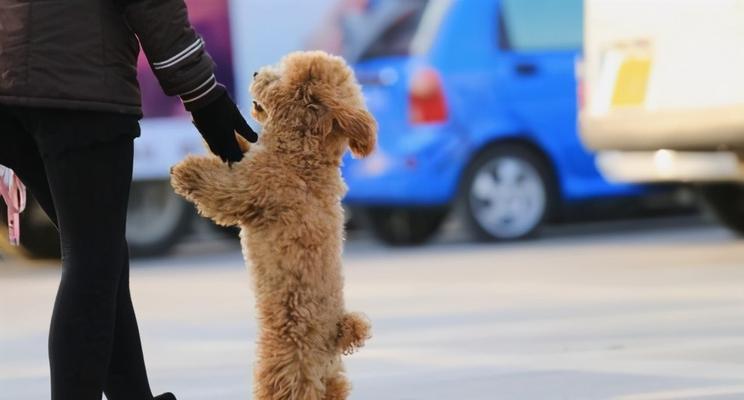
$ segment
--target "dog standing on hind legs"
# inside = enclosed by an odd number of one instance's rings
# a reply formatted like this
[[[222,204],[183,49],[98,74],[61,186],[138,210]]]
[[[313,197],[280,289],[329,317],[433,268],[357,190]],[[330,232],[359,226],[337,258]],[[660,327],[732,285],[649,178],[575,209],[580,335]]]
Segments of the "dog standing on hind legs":
[[[342,59],[322,52],[298,52],[286,56],[277,66],[265,67],[256,74],[251,90],[254,99],[252,115],[264,128],[258,144],[244,147],[247,152],[244,159],[230,167],[215,157],[189,157],[172,169],[172,183],[177,193],[194,202],[201,214],[224,226],[240,225],[244,256],[251,267],[255,286],[259,331],[254,393],[257,400],[342,400],[347,398],[351,387],[344,373],[341,356],[361,347],[369,336],[369,324],[361,314],[345,312],[341,255],[343,244],[343,211],[340,201],[347,190],[339,170],[342,157],[348,147],[357,156],[367,156],[375,149],[377,124],[365,107],[360,88],[351,70]]]

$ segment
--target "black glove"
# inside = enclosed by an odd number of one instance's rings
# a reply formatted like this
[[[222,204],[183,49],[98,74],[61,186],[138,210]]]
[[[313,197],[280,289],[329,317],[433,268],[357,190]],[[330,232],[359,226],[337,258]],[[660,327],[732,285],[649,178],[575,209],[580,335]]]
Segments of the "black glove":
[[[205,106],[192,112],[193,122],[213,153],[221,158],[224,162],[231,163],[240,161],[244,156],[235,137],[236,132],[253,144],[258,140],[258,136],[247,123],[234,103],[227,93],[224,94]]]

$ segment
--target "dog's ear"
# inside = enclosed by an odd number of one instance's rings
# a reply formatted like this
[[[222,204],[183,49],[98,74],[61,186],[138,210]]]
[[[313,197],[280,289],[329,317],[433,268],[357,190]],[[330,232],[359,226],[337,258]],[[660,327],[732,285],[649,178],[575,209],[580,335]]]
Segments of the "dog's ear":
[[[365,157],[371,154],[374,150],[376,145],[377,127],[376,121],[368,111],[362,108],[356,108],[342,107],[335,110],[333,120],[335,125],[337,125],[338,132],[347,137],[349,141],[349,146],[353,154],[358,157]]]

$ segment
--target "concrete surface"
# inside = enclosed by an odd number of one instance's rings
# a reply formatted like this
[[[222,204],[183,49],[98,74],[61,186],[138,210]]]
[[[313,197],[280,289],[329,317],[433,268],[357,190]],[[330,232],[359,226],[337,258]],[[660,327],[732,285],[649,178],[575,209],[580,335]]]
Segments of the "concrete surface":
[[[350,241],[345,255],[348,308],[366,312],[374,323],[374,337],[365,348],[346,360],[355,388],[351,399],[372,400],[615,399],[619,400],[678,399],[744,399],[744,243],[720,228],[708,225],[649,222],[571,228],[535,241],[496,245],[446,241],[415,249],[388,249],[367,240]],[[235,242],[187,243],[174,257],[134,262],[132,285],[154,391],[174,391],[181,400],[234,400],[250,398],[255,328],[251,285]],[[46,333],[59,272],[55,266],[0,260],[0,400],[36,400],[49,398],[46,353]]]

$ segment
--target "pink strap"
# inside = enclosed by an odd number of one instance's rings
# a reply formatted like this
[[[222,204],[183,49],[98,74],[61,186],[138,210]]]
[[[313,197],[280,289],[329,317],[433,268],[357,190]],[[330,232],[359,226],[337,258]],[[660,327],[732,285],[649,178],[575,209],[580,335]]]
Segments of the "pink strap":
[[[20,215],[24,210],[26,206],[26,188],[20,180],[11,169],[0,166],[0,195],[4,200],[7,206],[9,234],[10,243],[15,246],[19,245],[20,237]]]

